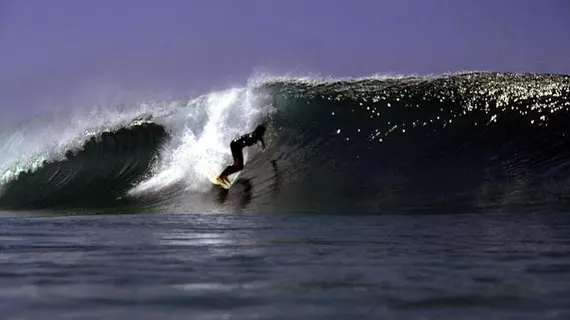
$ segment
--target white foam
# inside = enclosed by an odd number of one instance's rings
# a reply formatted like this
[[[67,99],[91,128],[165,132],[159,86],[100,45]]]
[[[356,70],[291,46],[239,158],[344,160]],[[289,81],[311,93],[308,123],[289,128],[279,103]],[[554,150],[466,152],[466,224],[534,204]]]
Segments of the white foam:
[[[207,94],[189,101],[175,101],[144,103],[117,106],[101,105],[88,110],[78,109],[72,114],[54,114],[36,118],[9,128],[3,127],[0,133],[0,186],[15,178],[22,172],[35,170],[41,167],[44,161],[64,161],[66,152],[80,150],[86,141],[107,131],[113,131],[129,125],[135,118],[148,115],[152,115],[152,121],[163,126],[171,137],[159,152],[159,159],[148,178],[138,185],[134,186],[130,193],[134,195],[149,192],[159,191],[175,183],[184,183],[188,189],[199,191],[211,187],[210,179],[219,173],[233,161],[229,147],[231,140],[254,129],[263,117],[276,110],[263,101],[266,98],[254,92],[256,85],[247,88],[233,89]],[[257,148],[245,148],[243,157],[246,162]]]
[[[233,162],[229,144],[236,137],[252,131],[264,116],[273,111],[272,107],[264,103],[261,97],[256,95],[247,89],[231,89],[226,91],[211,93],[189,102],[186,108],[169,119],[165,123],[172,136],[171,141],[165,145],[161,153],[161,158],[150,177],[129,191],[131,195],[137,195],[149,192],[158,192],[162,189],[174,184],[183,183],[190,191],[205,191],[211,187],[211,179],[220,173],[225,167]],[[243,161],[247,162],[251,152],[255,152],[256,148],[245,148]]]

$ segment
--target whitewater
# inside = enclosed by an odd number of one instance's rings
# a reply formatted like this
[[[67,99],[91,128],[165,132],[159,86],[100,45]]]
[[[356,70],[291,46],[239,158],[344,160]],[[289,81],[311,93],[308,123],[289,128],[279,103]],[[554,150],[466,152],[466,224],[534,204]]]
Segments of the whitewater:
[[[61,113],[43,116],[20,123],[15,126],[6,126],[0,137],[2,143],[0,169],[0,184],[4,186],[18,179],[18,175],[36,172],[48,164],[68,161],[71,155],[83,152],[88,141],[100,142],[105,134],[113,133],[150,124],[164,127],[170,140],[160,147],[144,179],[135,184],[125,195],[141,195],[151,192],[159,192],[164,188],[176,184],[184,184],[184,191],[204,191],[210,187],[212,175],[220,172],[227,164],[232,162],[228,141],[249,130],[273,112],[272,105],[262,100],[264,96],[254,94],[250,88],[236,88],[218,92],[215,92],[185,101],[163,101],[122,106],[118,108],[114,106],[100,107],[81,114],[68,115]],[[250,150],[244,150],[244,155],[247,162]]]

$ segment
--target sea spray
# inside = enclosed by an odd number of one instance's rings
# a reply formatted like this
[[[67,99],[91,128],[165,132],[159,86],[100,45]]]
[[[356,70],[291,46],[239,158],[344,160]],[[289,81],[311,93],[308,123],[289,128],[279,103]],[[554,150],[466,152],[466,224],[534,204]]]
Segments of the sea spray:
[[[130,194],[135,195],[147,192],[159,192],[161,188],[167,187],[173,184],[183,182],[188,191],[204,191],[211,188],[211,179],[219,174],[225,167],[233,162],[229,146],[231,140],[252,130],[258,124],[266,119],[275,109],[258,95],[247,89],[232,89],[226,91],[213,93],[192,101],[173,119],[169,120],[168,126],[172,135],[170,142],[166,144],[161,153],[160,162],[155,168],[151,177],[131,190]],[[252,149],[244,149],[244,159],[247,164]]]

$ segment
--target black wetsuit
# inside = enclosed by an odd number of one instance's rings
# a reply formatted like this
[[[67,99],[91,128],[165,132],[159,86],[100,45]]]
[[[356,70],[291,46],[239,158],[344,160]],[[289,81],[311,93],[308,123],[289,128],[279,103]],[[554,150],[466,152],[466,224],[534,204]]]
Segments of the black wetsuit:
[[[229,166],[222,172],[221,176],[226,177],[230,175],[243,169],[244,165],[244,162],[242,149],[247,146],[251,146],[257,142],[262,141],[262,137],[257,137],[253,132],[242,136],[235,139],[230,143],[230,147],[232,155],[234,159],[234,164]]]

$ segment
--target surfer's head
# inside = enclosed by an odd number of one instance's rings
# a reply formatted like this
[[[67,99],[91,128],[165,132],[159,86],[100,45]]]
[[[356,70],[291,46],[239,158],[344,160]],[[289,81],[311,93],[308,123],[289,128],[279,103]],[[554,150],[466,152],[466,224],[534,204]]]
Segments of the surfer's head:
[[[253,131],[254,136],[258,137],[258,138],[263,136],[266,130],[266,129],[265,125],[261,124],[255,128],[254,133]]]

